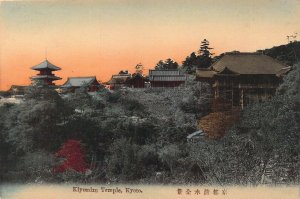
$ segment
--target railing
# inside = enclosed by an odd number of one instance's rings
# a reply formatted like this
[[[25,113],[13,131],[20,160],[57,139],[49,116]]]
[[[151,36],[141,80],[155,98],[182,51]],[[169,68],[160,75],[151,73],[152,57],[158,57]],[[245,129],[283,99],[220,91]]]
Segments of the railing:
[[[211,86],[215,88],[216,87],[224,87],[241,88],[246,88],[244,89],[251,88],[277,88],[277,85],[275,84],[265,83],[261,84],[263,83],[251,84],[246,84],[238,83],[240,84],[230,83],[224,83],[216,82]]]
[[[240,84],[239,83],[238,88],[277,88],[277,85],[271,84]]]

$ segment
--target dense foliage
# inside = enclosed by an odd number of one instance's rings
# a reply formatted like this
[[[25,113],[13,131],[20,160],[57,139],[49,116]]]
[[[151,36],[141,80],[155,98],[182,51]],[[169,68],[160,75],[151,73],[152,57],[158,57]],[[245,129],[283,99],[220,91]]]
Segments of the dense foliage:
[[[198,52],[193,52],[188,56],[186,58],[183,62],[182,68],[189,74],[194,74],[198,68],[206,68],[210,67],[213,62],[213,58],[212,57],[213,53],[210,51],[214,48],[211,48],[208,40],[204,39],[201,43]]]
[[[208,85],[204,85],[191,81],[185,86],[174,89],[130,89],[118,91],[109,91],[104,89],[96,93],[87,93],[84,88],[68,94],[60,95],[54,90],[44,85],[31,86],[27,91],[23,102],[19,104],[4,104],[1,108],[0,132],[2,149],[0,153],[1,163],[1,181],[17,181],[23,179],[27,181],[45,181],[56,182],[65,181],[102,182],[155,181],[156,172],[165,172],[169,175],[174,174],[175,164],[177,164],[177,158],[184,155],[178,147],[184,148],[186,140],[186,135],[195,131],[198,117],[208,111],[209,103],[209,90]],[[84,152],[81,146],[85,146]]]
[[[158,70],[171,70],[178,69],[179,66],[177,62],[176,62],[170,58],[169,58],[165,60],[161,60],[156,64],[155,69]]]
[[[260,50],[257,52],[261,52],[282,62],[288,65],[292,65],[300,61],[299,59],[300,55],[300,42],[298,41],[294,42],[292,42],[286,45],[282,45],[270,48],[271,49]]]

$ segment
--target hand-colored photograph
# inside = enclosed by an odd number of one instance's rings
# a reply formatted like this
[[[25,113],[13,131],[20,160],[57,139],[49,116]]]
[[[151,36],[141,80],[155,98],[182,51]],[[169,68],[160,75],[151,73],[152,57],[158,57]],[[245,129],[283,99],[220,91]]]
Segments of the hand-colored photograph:
[[[300,199],[300,0],[88,0],[0,1],[0,199],[33,199],[98,198],[113,199],[117,198],[132,199],[136,198],[197,199],[246,199],[251,198]]]

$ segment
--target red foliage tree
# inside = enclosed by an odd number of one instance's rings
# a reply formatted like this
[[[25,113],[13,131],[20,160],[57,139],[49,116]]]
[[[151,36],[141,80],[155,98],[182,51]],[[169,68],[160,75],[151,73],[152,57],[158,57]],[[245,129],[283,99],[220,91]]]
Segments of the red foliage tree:
[[[54,168],[54,172],[61,173],[59,172],[64,172],[67,170],[74,170],[81,173],[86,172],[87,169],[89,169],[89,165],[86,163],[85,158],[85,153],[81,144],[78,140],[69,139],[68,141],[64,143],[60,150],[55,154],[57,157],[61,157],[65,158],[64,162],[60,165],[59,165]]]

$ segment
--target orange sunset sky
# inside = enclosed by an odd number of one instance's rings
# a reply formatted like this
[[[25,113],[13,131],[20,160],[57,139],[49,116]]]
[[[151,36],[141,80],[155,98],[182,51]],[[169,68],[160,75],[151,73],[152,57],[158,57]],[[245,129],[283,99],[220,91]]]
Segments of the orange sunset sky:
[[[216,54],[232,50],[247,51],[253,51],[287,43],[286,36],[296,32],[300,33],[300,0],[294,0],[144,0],[100,0],[96,1],[14,1],[0,2],[0,90],[7,90],[12,84],[19,85],[27,85],[31,83],[29,77],[37,73],[29,68],[45,60],[45,53],[50,62],[62,68],[56,75],[64,78],[56,84],[61,84],[70,76],[85,76],[96,75],[99,80],[106,81],[115,73],[123,69],[133,70],[134,66],[140,62],[144,65],[146,69],[153,68],[158,61],[162,59],[172,58],[180,64],[192,52],[198,50],[201,41],[205,38],[209,40]]]

